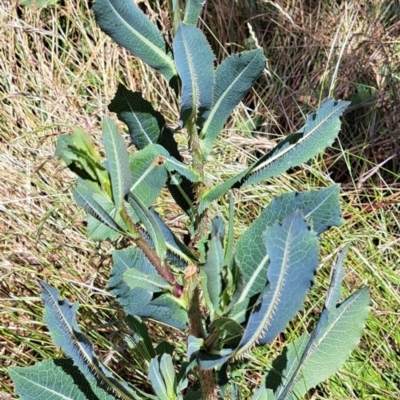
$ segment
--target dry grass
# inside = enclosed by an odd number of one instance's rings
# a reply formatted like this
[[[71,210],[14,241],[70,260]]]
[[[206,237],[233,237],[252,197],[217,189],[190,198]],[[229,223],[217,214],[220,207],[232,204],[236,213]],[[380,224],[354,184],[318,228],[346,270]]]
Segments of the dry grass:
[[[255,90],[246,97],[245,105],[236,111],[213,154],[211,177],[217,181],[229,175],[272,146],[272,140],[296,129],[303,123],[305,115],[329,95],[352,100],[352,109],[345,117],[344,128],[336,148],[307,167],[282,177],[268,186],[260,185],[237,195],[238,232],[243,231],[273,196],[287,190],[302,190],[338,181],[343,184],[344,215],[347,222],[343,229],[333,231],[325,236],[319,283],[310,299],[310,309],[318,307],[337,248],[344,242],[352,242],[347,265],[346,287],[349,292],[362,283],[370,284],[373,298],[371,316],[361,345],[339,375],[320,387],[313,397],[335,399],[400,398],[399,383],[400,350],[399,309],[400,210],[399,115],[400,27],[396,2],[370,1],[363,7],[348,1],[328,1],[279,2],[281,10],[269,2],[237,2],[219,0],[208,4],[203,16],[218,59],[245,47],[250,23],[269,60],[269,71],[259,81]],[[0,9],[0,169],[2,176],[0,199],[0,303],[0,377],[0,392],[13,390],[5,369],[11,365],[27,365],[60,353],[51,343],[41,318],[42,307],[37,282],[41,278],[62,290],[63,295],[80,302],[80,320],[86,324],[84,330],[99,347],[100,357],[122,371],[130,363],[113,351],[121,342],[115,328],[118,318],[105,290],[109,269],[110,243],[90,243],[85,236],[84,213],[75,206],[69,190],[73,177],[53,155],[57,136],[79,126],[89,132],[99,142],[101,120],[120,80],[134,90],[143,90],[147,98],[160,105],[170,123],[176,124],[177,108],[168,101],[168,91],[161,80],[100,33],[85,1],[74,0],[65,4],[40,10],[19,8],[15,2],[5,2]],[[125,373],[144,381],[139,365],[133,364]],[[254,358],[254,367],[265,366],[267,355],[260,352]],[[252,367],[248,371],[249,381],[257,382],[258,377]],[[161,17],[152,12],[153,21]],[[308,324],[300,319],[300,327]]]

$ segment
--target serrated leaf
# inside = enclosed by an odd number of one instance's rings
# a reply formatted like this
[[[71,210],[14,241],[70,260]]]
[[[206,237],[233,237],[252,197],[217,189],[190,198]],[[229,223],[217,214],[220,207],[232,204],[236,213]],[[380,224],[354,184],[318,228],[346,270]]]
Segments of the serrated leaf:
[[[41,281],[42,293],[41,297],[45,304],[44,314],[44,318],[54,343],[62,348],[65,353],[72,358],[75,364],[86,378],[101,387],[110,393],[115,393],[126,399],[134,398],[133,392],[128,387],[126,383],[117,381],[101,362],[95,357],[93,346],[89,341],[82,333],[76,322],[76,312],[78,307],[78,303],[70,304],[67,299],[61,300],[57,289]]]
[[[76,203],[82,207],[85,211],[97,220],[105,225],[110,228],[117,232],[121,232],[123,230],[121,228],[99,203],[94,199],[93,194],[90,189],[80,184],[79,184],[72,188],[72,190]]]
[[[233,55],[224,60],[222,64],[217,69],[215,73],[215,82],[213,98],[213,105],[210,114],[203,127],[200,134],[202,151],[206,156],[212,149],[213,142],[222,129],[224,124],[235,108],[240,102],[262,72],[265,66],[265,60],[262,49],[258,49],[251,51],[246,51],[239,54]]]
[[[133,53],[136,56],[140,58],[147,64],[161,73],[169,81],[176,75],[176,71],[172,57],[167,52],[167,45],[161,33],[151,22],[133,1],[117,0],[97,0],[93,7],[97,23],[103,31],[107,34],[117,43]]]
[[[318,266],[318,241],[315,233],[309,230],[308,226],[300,212],[296,211],[283,220],[282,225],[278,222],[266,230],[264,235],[268,255],[270,259],[270,263],[267,272],[268,283],[253,309],[251,313],[241,341],[235,355],[237,357],[247,353],[256,343],[265,344],[272,342],[279,333],[283,331],[289,321],[302,306],[305,297],[312,284],[315,272]]]
[[[359,290],[338,306],[330,309],[324,309],[317,326],[310,338],[306,348],[300,359],[296,356],[297,363],[297,367],[292,374],[284,373],[285,380],[275,394],[278,400],[294,400],[303,396],[310,389],[331,375],[337,372],[342,365],[349,356],[351,352],[358,344],[368,313],[368,306],[370,299],[368,289],[364,288]],[[288,364],[294,362],[289,359]]]
[[[306,123],[299,131],[288,136],[274,148],[262,157],[255,163],[242,181],[240,185],[244,187],[278,175],[283,173],[289,169],[307,161],[315,156],[333,143],[339,132],[340,128],[340,120],[339,118],[350,103],[345,101],[336,101],[331,98],[322,104],[315,114],[308,115]]]
[[[232,188],[237,188],[251,184],[255,184],[268,178],[281,174],[291,167],[299,165],[313,157],[330,145],[337,136],[340,128],[340,122],[339,118],[349,103],[344,101],[337,102],[332,99],[328,99],[315,114],[308,116],[305,126],[299,131],[290,135],[260,159],[250,166],[244,169],[238,174],[230,178],[224,182],[212,188],[209,192],[205,194],[201,200],[198,208],[200,213],[204,212],[208,208],[212,201],[216,200]]]
[[[236,244],[236,252],[235,257],[242,274],[243,285],[237,304],[230,316],[239,321],[243,321],[249,300],[252,296],[257,295],[263,290],[266,282],[266,272],[269,263],[269,259],[265,244],[264,236],[265,229],[277,222],[282,223],[285,218],[296,210],[300,210],[309,226],[319,235],[331,226],[340,226],[343,221],[341,217],[340,206],[338,199],[340,188],[337,184],[317,191],[313,190],[301,193],[286,193],[273,200],[257,219],[242,235]]]
[[[359,290],[339,305],[338,301],[341,296],[342,287],[341,283],[344,273],[342,263],[347,247],[341,253],[335,265],[330,286],[326,295],[325,306],[317,325],[311,335],[305,334],[285,348],[282,354],[274,361],[272,370],[266,375],[265,386],[274,390],[277,400],[294,400],[301,397],[310,389],[337,371],[348,357],[359,341],[368,312],[369,294],[366,288]]]
[[[213,68],[214,56],[210,46],[201,30],[192,25],[188,25],[184,23],[180,23],[175,37],[173,43],[174,54],[176,67],[182,82],[181,109],[180,114],[181,126],[185,126],[188,121],[195,122],[201,126],[206,119],[212,106],[213,94],[212,90],[214,83],[214,66]]]
[[[169,295],[163,295],[153,300],[153,293],[139,288],[131,290],[123,280],[124,273],[131,268],[134,268],[145,274],[149,274],[158,275],[154,267],[137,247],[132,247],[127,249],[114,251],[113,256],[113,267],[109,281],[109,285],[111,293],[116,296],[117,300],[128,315],[136,315],[145,318],[150,318],[181,330],[185,330],[187,323],[187,313],[173,297]]]
[[[128,201],[135,213],[139,218],[141,222],[144,226],[147,232],[150,236],[153,242],[156,252],[161,261],[165,259],[167,247],[163,235],[159,226],[156,220],[152,214],[140,199],[132,192],[128,195]]]
[[[9,372],[15,386],[15,394],[20,396],[21,400],[37,400],[39,396],[41,399],[68,400],[115,400],[115,396],[107,393],[95,384],[88,382],[85,377],[73,363],[72,359],[57,359],[55,360],[48,360],[41,362],[29,367],[13,367],[9,368]]]
[[[107,157],[108,164],[108,168],[111,178],[113,197],[114,203],[117,209],[121,209],[125,197],[129,192],[132,183],[129,165],[129,157],[123,138],[122,138],[114,121],[109,118],[106,115],[103,120],[103,141]]]
[[[184,23],[190,25],[196,25],[202,8],[205,3],[205,0],[188,0],[185,5]]]

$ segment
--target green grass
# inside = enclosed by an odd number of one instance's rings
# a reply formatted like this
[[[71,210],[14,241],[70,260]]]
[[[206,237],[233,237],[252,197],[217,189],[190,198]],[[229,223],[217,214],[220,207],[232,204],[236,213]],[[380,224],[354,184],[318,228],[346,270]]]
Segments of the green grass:
[[[233,174],[274,145],[274,141],[302,125],[304,118],[328,94],[332,81],[334,97],[353,100],[352,110],[345,117],[340,140],[326,154],[278,179],[235,193],[237,235],[244,231],[274,196],[286,191],[322,187],[336,181],[342,184],[344,227],[330,231],[322,240],[321,265],[314,288],[308,297],[306,311],[300,314],[271,349],[258,349],[251,357],[251,363],[243,366],[246,378],[234,377],[248,396],[261,380],[260,369],[266,369],[286,340],[292,339],[313,325],[329,280],[330,269],[340,249],[349,242],[350,248],[346,262],[345,295],[366,283],[371,289],[371,313],[360,344],[338,374],[319,386],[312,395],[314,399],[400,399],[400,313],[399,277],[400,237],[399,100],[400,28],[392,2],[372,1],[359,9],[347,2],[315,2],[279,3],[293,22],[277,8],[262,2],[236,2],[220,0],[208,3],[204,16],[205,29],[219,59],[244,47],[249,21],[268,58],[268,70],[231,119],[211,156],[208,178],[216,183]],[[96,345],[98,356],[123,376],[146,385],[147,380],[139,360],[133,360],[123,345],[122,315],[106,291],[112,244],[88,242],[85,235],[84,213],[75,205],[70,192],[73,177],[54,156],[57,135],[72,131],[75,126],[82,127],[99,143],[100,122],[120,80],[134,90],[144,91],[144,95],[161,109],[173,126],[178,119],[178,108],[169,100],[169,91],[162,79],[114,44],[98,30],[86,3],[76,0],[40,10],[19,8],[14,2],[0,8],[0,99],[0,170],[2,174],[0,197],[0,350],[0,392],[13,393],[6,367],[30,365],[45,358],[62,356],[52,343],[41,316],[42,308],[37,281],[42,279],[59,288],[63,295],[80,303],[79,320],[82,329]],[[168,206],[166,215],[177,232],[185,231],[185,221],[164,197],[161,204]],[[159,340],[165,336],[173,340],[177,332],[152,327]],[[220,203],[220,212],[227,213],[226,204]],[[152,13],[154,23],[159,15]]]

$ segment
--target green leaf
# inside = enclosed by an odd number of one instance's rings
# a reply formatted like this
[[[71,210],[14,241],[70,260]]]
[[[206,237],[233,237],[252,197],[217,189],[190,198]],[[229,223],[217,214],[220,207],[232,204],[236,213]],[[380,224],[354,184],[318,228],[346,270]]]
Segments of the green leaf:
[[[160,357],[154,358],[151,360],[148,377],[152,385],[153,389],[160,400],[173,400],[177,399],[176,392],[176,377],[174,367],[172,362],[172,358],[169,354],[165,354]]]
[[[328,99],[325,103],[323,103],[317,113],[307,117],[307,122],[301,130],[288,136],[273,149],[252,165],[246,168],[236,175],[224,182],[212,188],[201,200],[199,206],[199,214],[208,208],[212,201],[217,199],[231,189],[258,183],[263,180],[281,174],[291,167],[296,166],[309,160],[330,145],[337,136],[340,128],[340,122],[339,118],[349,103],[344,101],[337,102],[332,99]]]
[[[105,116],[103,120],[103,141],[107,157],[109,171],[111,178],[113,197],[114,203],[118,211],[122,208],[123,202],[125,197],[129,192],[132,183],[129,165],[129,156],[123,139],[120,134],[114,121]]]
[[[125,382],[120,382],[114,378],[110,372],[106,368],[95,356],[93,346],[80,330],[76,321],[76,312],[78,307],[78,303],[70,304],[68,300],[61,300],[57,290],[44,282],[40,281],[42,289],[42,298],[45,304],[44,315],[44,319],[54,343],[62,348],[65,353],[72,358],[75,364],[86,378],[101,387],[110,393],[116,393],[125,399],[135,398]]]
[[[215,75],[215,84],[213,98],[213,105],[209,116],[202,129],[200,134],[202,150],[204,155],[209,154],[212,149],[213,142],[222,129],[224,124],[235,108],[240,102],[262,72],[265,66],[265,60],[262,49],[258,49],[251,51],[247,51],[228,57],[217,69]]]
[[[211,48],[201,30],[192,25],[188,25],[181,23],[178,28],[173,44],[176,67],[182,82],[181,115],[181,126],[185,126],[187,122],[193,123],[194,122],[201,126],[207,118],[212,105],[212,90],[214,83],[214,70],[213,66],[214,58]]]
[[[150,213],[151,213],[158,224],[165,240],[168,251],[179,258],[179,259],[185,261],[184,268],[187,266],[187,263],[198,263],[198,259],[188,247],[179,239],[175,235],[171,230],[155,211],[154,209],[150,209]],[[174,265],[178,265],[182,263],[175,263],[174,261]]]
[[[368,312],[368,306],[370,298],[367,288],[360,289],[340,304],[338,302],[341,296],[341,281],[344,275],[342,264],[346,248],[339,257],[334,269],[331,283],[326,297],[325,306],[315,329],[311,335],[306,334],[287,347],[287,351],[275,361],[276,371],[271,371],[266,380],[266,385],[274,389],[277,400],[293,400],[303,397],[306,392],[331,375],[337,372],[359,342]]]
[[[276,400],[274,394],[272,390],[261,387],[254,393],[251,399],[252,400]]]
[[[176,75],[176,71],[172,57],[167,52],[167,45],[161,33],[151,22],[133,1],[117,0],[97,0],[93,7],[97,23],[103,31],[107,34],[117,43],[133,53],[136,56],[140,58],[147,64],[161,73],[169,81]]]
[[[129,347],[139,356],[141,360],[145,361],[149,364],[152,358],[156,357],[156,353],[154,349],[150,338],[148,333],[148,329],[145,323],[137,316],[127,315],[126,322],[132,331],[133,335],[131,338],[130,336],[126,338]]]
[[[223,283],[222,270],[225,264],[224,252],[222,243],[223,241],[223,237],[224,225],[222,219],[218,218],[214,218],[212,223],[214,227],[218,224],[218,228],[214,230],[208,243],[208,249],[206,262],[201,268],[202,276],[205,282],[202,286],[204,291],[208,291],[205,294],[205,298],[210,300],[211,316],[214,312],[218,315],[222,315],[223,310],[221,310],[221,297],[223,290]]]
[[[322,313],[317,327],[310,338],[306,349],[298,363],[296,370],[291,375],[285,374],[286,381],[276,394],[277,400],[294,400],[300,397],[303,397],[306,392],[331,375],[337,372],[349,356],[351,352],[357,345],[360,339],[368,313],[368,305],[370,301],[369,293],[367,288],[363,288],[356,292],[336,308],[330,310],[326,309]]]
[[[183,22],[189,25],[196,25],[202,8],[205,2],[205,0],[188,0],[185,5],[185,11],[184,20]]]
[[[103,224],[117,232],[121,232],[122,229],[98,202],[94,199],[93,194],[90,189],[80,184],[79,184],[72,188],[73,193],[76,203],[82,207],[87,213]]]
[[[129,269],[134,268],[145,274],[150,274],[158,276],[157,272],[154,267],[137,247],[131,247],[126,249],[114,251],[113,256],[113,267],[109,281],[109,285],[111,293],[116,296],[117,300],[124,309],[127,315],[136,315],[140,317],[153,319],[181,330],[186,329],[187,323],[187,313],[172,295],[164,295],[154,298],[153,293],[140,288],[134,289],[130,289],[123,279],[124,273]]]
[[[125,283],[132,289],[140,288],[154,293],[162,291],[169,288],[170,284],[158,275],[151,274],[147,274],[143,273],[138,270],[131,268],[124,273],[123,278]]]
[[[148,209],[138,197],[132,192],[128,196],[129,203],[138,217],[153,241],[156,252],[160,259],[163,260],[165,259],[167,247],[165,241],[164,237],[158,224],[152,213]]]
[[[270,263],[267,271],[267,275],[264,279],[268,278],[268,283],[251,312],[247,325],[238,349],[235,353],[236,358],[245,354],[257,343],[264,344],[271,343],[279,333],[283,331],[286,325],[302,307],[303,301],[313,282],[315,272],[318,266],[318,241],[315,233],[309,229],[300,212],[296,211],[285,219],[281,225],[279,221],[265,231],[265,241]]]
[[[131,155],[129,163],[130,163],[131,177],[133,183],[131,187],[131,192],[135,194],[142,202],[145,206],[150,207],[156,201],[165,185],[168,178],[167,163],[168,152],[162,147],[158,145],[152,144],[135,154]]]
[[[83,180],[85,184],[93,190],[99,192],[106,191],[107,194],[111,195],[111,185],[108,171],[102,166],[102,159],[100,155],[96,150],[88,135],[83,130],[76,128],[73,135],[60,135],[57,140],[56,155],[64,160],[70,170]]]
[[[339,132],[340,128],[340,120],[339,118],[350,103],[345,101],[336,101],[333,99],[327,99],[320,107],[315,114],[309,115],[305,124],[299,131],[290,135],[283,140],[273,149],[266,154],[253,165],[250,170],[240,184],[240,186],[247,186],[251,184],[256,184],[266,179],[282,174],[290,168],[297,166],[307,161],[315,156],[333,143]]]
[[[115,400],[115,395],[109,394],[92,382],[88,382],[85,377],[73,363],[72,359],[57,359],[55,360],[48,360],[41,362],[29,367],[10,367],[9,372],[15,386],[15,394],[21,396],[21,400],[37,400],[38,398],[60,400]],[[139,398],[133,396],[130,398]]]
[[[128,126],[130,137],[134,145],[140,150],[150,144],[154,144],[158,143],[161,134],[165,127],[165,120],[161,113],[157,112],[149,102],[143,98],[141,92],[133,92],[129,90],[123,85],[119,84],[117,91],[114,98],[107,108],[112,112],[117,113],[118,118]]]
[[[207,192],[200,201],[198,208],[198,213],[201,214],[209,207],[212,202],[220,197],[224,194],[243,178],[244,178],[250,169],[250,168],[245,169],[237,175],[228,179],[224,182],[214,187]]]
[[[251,297],[259,294],[265,286],[267,269],[269,264],[269,259],[265,244],[264,233],[267,227],[271,227],[277,222],[282,223],[284,219],[296,210],[300,210],[309,226],[319,235],[331,226],[340,226],[343,221],[341,217],[340,206],[338,199],[340,188],[337,184],[317,191],[313,190],[302,193],[286,193],[273,200],[257,219],[240,237],[236,245],[236,260],[242,273],[243,285],[237,304],[230,316],[238,321],[242,321]]]

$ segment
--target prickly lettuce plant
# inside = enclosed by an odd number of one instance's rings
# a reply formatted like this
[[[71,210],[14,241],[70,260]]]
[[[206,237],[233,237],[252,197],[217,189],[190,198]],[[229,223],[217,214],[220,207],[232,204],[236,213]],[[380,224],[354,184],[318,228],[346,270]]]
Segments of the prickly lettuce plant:
[[[176,129],[168,126],[163,115],[138,93],[121,85],[109,107],[127,126],[136,151],[129,154],[115,121],[105,116],[102,128],[106,161],[97,152],[88,135],[78,128],[72,135],[59,136],[57,154],[79,178],[73,189],[74,200],[88,213],[88,237],[98,240],[128,238],[133,245],[113,252],[113,265],[109,281],[109,289],[124,310],[131,334],[127,339],[128,348],[140,356],[147,368],[152,392],[146,393],[133,382],[123,382],[96,357],[93,346],[78,327],[76,319],[78,305],[60,297],[58,290],[41,281],[45,320],[55,344],[61,347],[69,358],[45,361],[29,368],[9,368],[17,392],[24,399],[42,398],[83,399],[197,399],[240,398],[239,389],[230,378],[235,369],[235,360],[245,360],[255,346],[271,346],[277,336],[302,307],[318,267],[319,240],[323,231],[342,224],[337,186],[297,193],[286,193],[273,200],[237,240],[235,234],[235,211],[232,195],[227,222],[219,215],[212,215],[209,206],[232,190],[259,183],[309,160],[331,144],[340,130],[340,117],[349,103],[327,99],[314,114],[308,116],[302,128],[288,136],[257,161],[223,183],[215,185],[205,177],[205,166],[216,139],[228,118],[265,68],[265,59],[261,48],[232,55],[216,67],[213,53],[202,31],[196,27],[203,1],[187,0],[182,14],[177,0],[170,0],[173,40],[168,44],[159,31],[132,0],[96,0],[94,11],[99,26],[118,43],[160,73],[174,90],[181,106]],[[260,387],[253,394],[253,399],[299,399],[309,390],[338,370],[358,343],[368,311],[369,295],[365,287],[343,300],[341,296],[343,251],[333,269],[332,280],[326,294],[325,304],[315,328],[287,345],[280,356],[266,365]],[[154,347],[145,323],[147,319],[168,325],[187,333],[187,360],[174,365],[171,346]],[[190,240],[185,242],[170,229],[153,207],[165,187],[187,218]],[[186,133],[191,164],[185,163],[174,136],[176,132]]]

